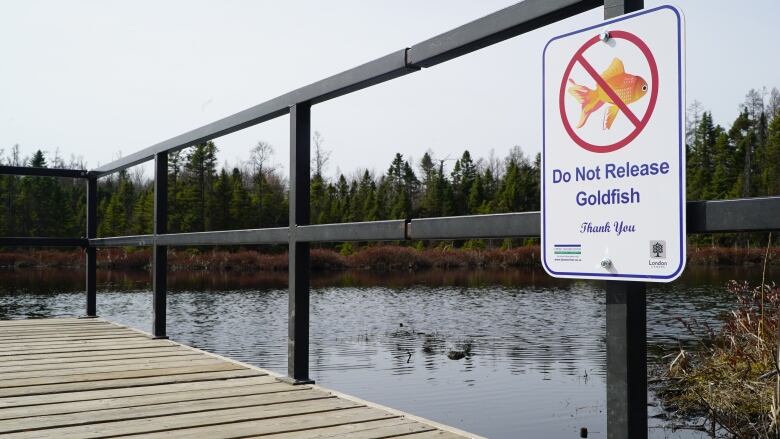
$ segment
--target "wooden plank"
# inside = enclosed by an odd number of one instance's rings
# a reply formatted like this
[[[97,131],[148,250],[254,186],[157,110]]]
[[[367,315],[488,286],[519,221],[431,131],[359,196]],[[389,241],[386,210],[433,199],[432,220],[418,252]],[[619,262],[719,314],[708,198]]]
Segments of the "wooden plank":
[[[122,354],[97,356],[36,358],[32,359],[12,360],[0,361],[0,373],[16,370],[32,370],[55,369],[65,367],[75,367],[77,364],[86,365],[137,363],[167,361],[175,357],[190,357],[204,355],[199,352],[194,352],[188,349],[169,349],[152,349],[152,352],[143,352],[131,354]],[[14,358],[12,357],[2,357],[5,358]]]
[[[241,377],[260,376],[265,374],[249,369],[232,370],[215,372],[204,372],[157,376],[84,382],[65,383],[20,387],[0,388],[0,398],[49,394],[65,392],[75,392],[105,389],[119,389],[125,387],[130,387],[174,383],[200,381],[207,381],[216,379],[237,378]]]
[[[405,439],[463,439],[463,436],[454,433],[441,430],[436,430],[420,433],[415,433],[399,436],[398,437]]]
[[[74,345],[79,346],[89,345],[92,346],[100,346],[113,343],[117,343],[113,340],[124,339],[136,339],[149,340],[149,337],[138,333],[132,334],[121,334],[106,336],[85,336],[69,338],[65,337],[61,337],[45,339],[20,339],[13,341],[10,340],[0,341],[0,351],[25,347],[35,348],[40,347],[58,347]]]
[[[81,319],[73,317],[61,317],[59,318],[41,318],[19,319],[4,320],[0,321],[0,325],[33,324],[52,324],[85,323],[100,322],[105,323],[105,321],[98,319]]]
[[[5,338],[0,338],[0,343],[4,344],[13,343],[31,343],[47,341],[65,341],[88,340],[103,340],[109,338],[144,337],[144,335],[131,331],[119,330],[121,331],[104,331],[100,333],[88,334],[54,334],[43,336],[27,336],[21,335]]]
[[[138,334],[140,332],[125,328],[118,328],[108,327],[110,328],[74,330],[65,330],[61,328],[57,328],[50,331],[32,331],[28,330],[12,331],[0,331],[0,338],[5,339],[20,337],[30,338],[65,337],[69,337],[81,335],[109,335],[117,333],[133,333]]]
[[[366,407],[357,407],[349,409],[325,412],[314,415],[301,414],[273,419],[247,419],[228,424],[197,427],[193,425],[188,428],[184,428],[168,431],[139,435],[136,439],[224,439],[293,432],[298,432],[300,438],[305,438],[307,430],[326,427],[395,418],[399,417],[384,411]]]
[[[150,337],[142,334],[134,333],[136,334],[123,334],[119,336],[112,336],[105,338],[81,337],[81,339],[67,338],[63,340],[55,339],[41,339],[10,341],[4,341],[0,342],[0,351],[12,350],[21,345],[32,347],[43,346],[54,346],[52,347],[67,345],[77,346],[86,345],[104,345],[114,343],[112,340],[118,338],[134,338],[142,340],[150,340]]]
[[[66,320],[60,319],[33,319],[31,320],[22,320],[0,321],[0,329],[5,328],[19,328],[24,327],[37,328],[55,326],[80,327],[100,326],[113,325],[103,321],[87,319]]]
[[[67,377],[73,377],[78,380],[83,380],[85,375],[101,375],[108,374],[113,372],[153,370],[158,369],[167,369],[187,367],[205,366],[209,366],[217,364],[223,365],[230,364],[222,360],[203,355],[194,358],[176,359],[166,362],[111,365],[99,365],[87,367],[68,368],[64,368],[57,370],[38,370],[28,371],[6,372],[0,373],[0,387],[10,386],[22,380],[37,378],[48,378],[51,380],[65,379]]]
[[[124,408],[108,409],[79,413],[72,413],[61,415],[48,415],[28,417],[22,419],[0,420],[0,434],[4,434],[24,431],[57,428],[120,421],[126,422],[131,420],[166,416],[209,412],[202,415],[209,416],[221,410],[252,407],[260,411],[266,410],[267,406],[280,406],[298,407],[294,402],[314,401],[328,398],[335,399],[335,397],[317,390],[308,389],[300,391],[277,392],[268,394],[248,395],[191,401],[183,401]]]
[[[124,343],[124,341],[115,341],[115,338],[104,339],[66,340],[62,341],[58,340],[50,341],[45,340],[25,341],[18,343],[0,343],[0,352],[23,349],[34,349],[72,347],[93,347],[116,346],[120,343]],[[130,336],[128,342],[149,341],[149,337],[139,334]],[[124,336],[119,338],[125,339],[129,337]]]
[[[218,361],[211,364],[165,368],[156,368],[144,370],[78,374],[61,376],[48,376],[22,379],[4,380],[0,381],[0,389],[58,384],[75,383],[84,383],[92,381],[119,380],[119,379],[138,378],[206,372],[224,371],[242,369],[246,370],[245,367],[232,363]]]
[[[137,434],[148,432],[170,432],[188,427],[225,424],[248,420],[258,420],[274,418],[274,423],[280,420],[277,418],[308,414],[320,414],[316,418],[326,416],[328,412],[360,407],[355,403],[337,398],[327,398],[318,400],[253,407],[213,410],[206,413],[195,413],[161,416],[150,419],[129,420],[50,429],[45,431],[46,435],[60,439],[79,438],[83,439]],[[42,437],[40,431],[28,431],[15,433],[5,434],[3,439],[25,439]],[[220,425],[224,429],[228,427],[224,425]]]
[[[9,324],[9,321],[0,321],[0,330],[19,328],[43,328],[60,327],[65,328],[88,327],[124,327],[123,325],[99,320],[80,320],[76,322],[67,322],[65,323],[53,321],[44,322],[47,324],[37,323],[30,323],[34,320],[28,320],[26,321],[14,321],[18,323]]]
[[[134,358],[126,358],[102,361],[95,361],[88,358],[81,358],[81,361],[73,362],[66,362],[55,360],[50,360],[44,364],[29,363],[25,363],[13,365],[5,365],[5,363],[0,363],[0,379],[4,373],[28,371],[38,371],[71,369],[85,367],[128,365],[150,364],[163,362],[196,360],[206,358],[214,358],[195,352],[186,352],[165,356]]]
[[[84,357],[99,361],[103,359],[149,357],[168,355],[172,352],[183,352],[192,353],[192,350],[176,345],[169,346],[154,346],[150,348],[136,348],[124,350],[92,351],[59,352],[53,353],[48,352],[32,354],[19,354],[12,357],[6,357],[0,358],[0,364],[7,365],[11,365],[15,362],[21,362],[41,360],[42,361],[84,361]]]
[[[176,346],[175,344],[162,341],[163,340],[145,340],[143,341],[136,341],[124,343],[120,345],[98,346],[93,347],[85,346],[78,346],[37,349],[26,349],[6,350],[0,352],[0,357],[7,356],[12,356],[36,354],[65,353],[78,352],[82,352],[86,350],[95,351],[112,351],[132,349]]]
[[[344,438],[355,439],[372,439],[394,437],[400,434],[404,434],[429,431],[434,429],[433,427],[425,424],[403,418],[392,418],[383,420],[344,424],[332,427],[319,428],[308,430],[304,432],[299,431],[259,436],[252,436],[253,438],[272,439],[299,439],[304,436],[308,439]]]
[[[96,400],[105,401],[114,399],[119,400],[138,396],[171,394],[203,391],[207,392],[216,389],[223,389],[227,391],[239,391],[240,388],[263,385],[280,384],[276,378],[266,375],[255,375],[233,378],[222,378],[226,372],[218,372],[210,374],[205,374],[207,379],[189,382],[169,383],[150,383],[153,385],[145,385],[111,388],[103,390],[90,390],[27,396],[10,397],[0,398],[0,413],[19,407],[30,409],[36,406],[62,404],[68,405],[75,402],[95,401]],[[295,386],[304,389],[308,386]]]
[[[311,389],[307,386],[293,386],[287,383],[277,382],[269,382],[261,384],[197,389],[192,390],[132,396],[114,397],[81,401],[71,401],[58,403],[19,407],[3,408],[0,412],[0,420],[23,418],[48,415],[61,415],[111,409],[147,406],[177,402],[202,400],[241,396],[301,391]]]
[[[24,327],[14,328],[0,328],[0,336],[25,334],[34,335],[60,334],[83,333],[97,333],[119,331],[126,331],[137,332],[123,326],[107,325],[101,325],[99,326],[93,325],[88,327],[69,327],[49,326],[42,328],[28,328]]]

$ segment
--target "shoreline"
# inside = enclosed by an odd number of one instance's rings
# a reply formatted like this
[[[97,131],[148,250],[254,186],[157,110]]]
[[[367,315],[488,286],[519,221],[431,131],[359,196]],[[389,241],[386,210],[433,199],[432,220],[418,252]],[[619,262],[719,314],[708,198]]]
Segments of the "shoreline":
[[[416,271],[434,269],[483,269],[542,268],[539,259],[540,249],[538,245],[532,245],[508,248],[455,248],[448,246],[419,249],[414,247],[397,245],[363,246],[354,251],[350,245],[340,251],[330,248],[311,248],[311,270],[333,272],[349,270],[383,271]],[[232,251],[216,248],[203,251],[196,249],[169,249],[169,270],[173,272],[192,272],[209,271],[232,272],[274,272],[287,271],[288,256],[286,251],[273,253],[244,249]],[[30,269],[53,268],[76,269],[84,268],[83,249],[59,250],[32,249],[22,250],[0,251],[0,269]],[[704,247],[689,246],[687,266],[742,267],[762,265],[767,248]],[[114,248],[97,250],[97,268],[119,270],[147,270],[150,266],[151,251],[147,248]],[[780,247],[769,248],[768,266],[780,266]]]

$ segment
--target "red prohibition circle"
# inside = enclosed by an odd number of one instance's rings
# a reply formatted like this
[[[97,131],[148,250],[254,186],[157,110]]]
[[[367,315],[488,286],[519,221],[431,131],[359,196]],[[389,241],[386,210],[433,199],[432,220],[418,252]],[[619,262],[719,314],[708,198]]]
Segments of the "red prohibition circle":
[[[571,138],[581,147],[591,152],[600,153],[607,153],[615,151],[627,145],[637,137],[646,126],[653,112],[657,99],[659,78],[656,61],[648,46],[637,36],[629,32],[616,30],[609,32],[609,38],[623,39],[632,43],[639,48],[647,60],[650,68],[651,78],[651,90],[650,101],[643,117],[636,123],[633,131],[623,139],[610,145],[595,145],[586,141],[576,134],[567,117],[564,100],[567,81],[575,64],[585,58],[581,57],[585,51],[600,41],[600,36],[595,36],[582,45],[574,55],[565,70],[562,79],[559,96],[559,107],[564,127]]]

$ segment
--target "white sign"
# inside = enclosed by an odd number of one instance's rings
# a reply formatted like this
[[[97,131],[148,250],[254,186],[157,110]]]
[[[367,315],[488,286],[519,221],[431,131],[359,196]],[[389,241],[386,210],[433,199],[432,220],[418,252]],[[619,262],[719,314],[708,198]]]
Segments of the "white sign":
[[[544,49],[543,64],[542,233],[542,260],[545,270],[554,277],[634,280],[668,282],[677,278],[683,271],[686,255],[684,107],[684,24],[681,12],[676,7],[660,6],[552,38]]]

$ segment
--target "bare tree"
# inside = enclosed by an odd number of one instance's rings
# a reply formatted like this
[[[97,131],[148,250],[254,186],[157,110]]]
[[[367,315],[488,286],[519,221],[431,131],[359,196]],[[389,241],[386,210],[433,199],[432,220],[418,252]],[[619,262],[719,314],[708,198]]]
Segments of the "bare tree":
[[[60,169],[65,168],[65,164],[64,160],[61,156],[59,147],[56,147],[54,152],[54,156],[52,160],[51,161],[51,167]]]
[[[780,110],[780,92],[777,88],[773,88],[770,92],[767,107],[767,112],[770,119],[777,117]]]
[[[508,155],[504,161],[508,164],[513,162],[519,165],[526,164],[530,163],[529,159],[524,153],[522,149],[519,145],[514,145],[510,150]]]
[[[743,105],[745,109],[747,109],[750,119],[754,121],[758,120],[762,112],[764,112],[764,96],[766,93],[765,89],[762,90],[750,89],[746,96],[745,101]]]
[[[250,153],[250,164],[254,172],[258,174],[264,174],[275,169],[276,168],[269,163],[274,152],[274,148],[270,143],[263,141],[259,141]]]
[[[14,144],[11,151],[10,165],[13,166],[21,166],[22,160],[21,162],[20,153],[20,148],[19,144]]]
[[[495,149],[491,148],[487,161],[487,167],[491,172],[493,178],[498,179],[502,176],[502,164],[501,160],[497,157],[495,153]]]
[[[693,145],[695,141],[695,137],[701,120],[702,104],[699,100],[695,100],[687,107],[686,128],[685,140],[687,145]]]
[[[136,188],[140,188],[144,187],[149,180],[145,177],[145,171],[143,167],[133,167],[129,173],[129,178],[132,183]]]
[[[315,131],[312,139],[314,144],[314,153],[312,159],[312,165],[314,168],[314,175],[322,177],[330,158],[331,153],[332,152],[324,149],[324,139],[318,131]]]

